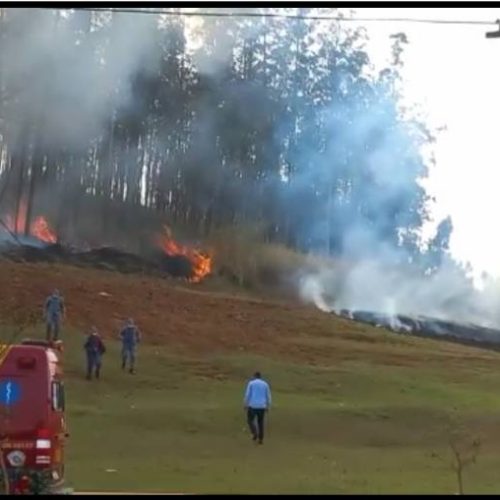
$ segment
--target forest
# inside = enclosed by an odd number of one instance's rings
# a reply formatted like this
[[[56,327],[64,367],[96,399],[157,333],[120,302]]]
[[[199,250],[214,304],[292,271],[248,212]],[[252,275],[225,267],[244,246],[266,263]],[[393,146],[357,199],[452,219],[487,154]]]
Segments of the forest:
[[[375,68],[367,54],[365,30],[338,19],[347,14],[332,8],[251,9],[251,13],[295,13],[295,18],[231,15],[234,9],[203,9],[202,16],[180,15],[180,9],[140,13],[78,9],[2,9],[0,23],[0,213],[16,218],[16,230],[27,233],[35,216],[45,213],[62,241],[95,243],[137,240],[155,224],[165,224],[192,241],[203,241],[218,231],[252,231],[262,242],[282,245],[295,251],[356,258],[386,254],[388,249],[405,262],[419,262],[423,271],[438,266],[452,230],[450,218],[440,222],[436,236],[429,243],[422,240],[421,227],[429,218],[430,200],[420,182],[428,175],[429,163],[422,151],[433,142],[432,134],[401,101],[400,73],[406,41],[405,33],[394,33],[387,68]],[[226,15],[210,17],[215,12]]]

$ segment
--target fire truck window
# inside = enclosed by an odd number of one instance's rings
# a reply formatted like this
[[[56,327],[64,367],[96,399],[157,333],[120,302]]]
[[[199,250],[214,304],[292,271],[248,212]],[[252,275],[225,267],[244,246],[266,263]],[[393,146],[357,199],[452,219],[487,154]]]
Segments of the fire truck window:
[[[61,411],[64,411],[65,409],[65,395],[64,386],[61,382],[60,387],[60,401]]]
[[[64,385],[58,381],[52,382],[52,406],[54,411],[64,411],[65,407],[64,389]]]

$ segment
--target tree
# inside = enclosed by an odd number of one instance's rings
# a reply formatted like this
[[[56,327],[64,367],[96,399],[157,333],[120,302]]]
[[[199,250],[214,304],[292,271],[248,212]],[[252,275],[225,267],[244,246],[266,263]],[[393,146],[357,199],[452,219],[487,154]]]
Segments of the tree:
[[[401,107],[399,74],[407,41],[403,33],[394,35],[390,66],[376,75],[371,71],[364,32],[333,21],[312,22],[306,19],[204,18],[198,27],[199,49],[192,50],[182,18],[121,13],[49,11],[38,15],[10,8],[0,22],[1,49],[0,104],[7,119],[0,123],[0,189],[5,191],[2,209],[18,214],[23,200],[27,202],[26,232],[31,218],[41,211],[50,213],[60,234],[70,239],[134,243],[133,221],[144,210],[161,216],[193,237],[202,237],[224,227],[263,226],[263,239],[284,243],[294,249],[363,258],[389,251],[398,253],[402,260],[417,260],[423,249],[418,234],[428,215],[428,197],[419,182],[428,172],[420,150],[434,138],[411,112]],[[428,258],[436,265],[446,246],[444,225],[438,241],[433,242]],[[292,8],[288,13],[317,14],[322,9]],[[99,217],[87,215],[91,208]]]
[[[465,426],[458,414],[452,413],[449,417],[445,428],[445,432],[452,457],[449,463],[451,470],[453,470],[456,476],[458,494],[463,495],[464,493],[463,476],[465,469],[476,462],[481,446],[481,441],[479,437],[471,435],[471,433]],[[446,462],[446,460],[441,454],[433,453],[434,457]]]

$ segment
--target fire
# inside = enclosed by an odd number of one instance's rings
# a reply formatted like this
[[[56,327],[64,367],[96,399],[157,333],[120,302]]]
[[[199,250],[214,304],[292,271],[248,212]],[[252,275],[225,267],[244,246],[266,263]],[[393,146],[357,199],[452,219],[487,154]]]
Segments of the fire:
[[[212,259],[210,255],[195,249],[184,246],[174,240],[170,230],[167,226],[164,226],[164,234],[160,235],[158,239],[160,246],[166,254],[172,257],[181,255],[187,258],[192,263],[192,271],[193,273],[189,281],[196,283],[200,282],[204,277],[211,273],[212,269]]]
[[[34,236],[43,241],[47,243],[52,243],[52,244],[57,242],[57,238],[55,233],[49,225],[46,219],[42,216],[37,216],[30,226],[30,233]]]
[[[44,242],[53,244],[57,242],[57,237],[55,231],[52,229],[44,216],[37,216],[31,223],[29,229],[29,234]],[[22,234],[24,231],[27,215],[27,208],[25,202],[21,202],[19,209],[19,213],[17,219],[17,224],[14,216],[8,215],[5,219],[5,224],[10,231],[17,234]]]

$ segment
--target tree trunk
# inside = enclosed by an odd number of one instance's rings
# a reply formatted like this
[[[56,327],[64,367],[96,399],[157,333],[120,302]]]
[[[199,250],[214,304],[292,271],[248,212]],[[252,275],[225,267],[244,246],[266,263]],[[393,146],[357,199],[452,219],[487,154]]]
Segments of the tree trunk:
[[[40,171],[42,167],[43,157],[42,152],[41,135],[39,131],[35,142],[33,154],[32,156],[31,173],[26,203],[26,218],[24,230],[25,235],[29,234],[29,229],[32,217],[33,209],[34,194]]]
[[[23,146],[16,160],[17,167],[19,169],[18,176],[18,181],[16,197],[15,217],[15,221],[14,232],[17,233],[19,232],[21,220],[20,219],[20,213],[22,209],[22,200],[24,184],[25,157],[26,147],[26,142],[23,142]]]

